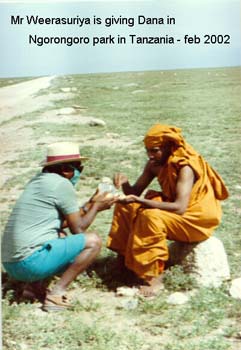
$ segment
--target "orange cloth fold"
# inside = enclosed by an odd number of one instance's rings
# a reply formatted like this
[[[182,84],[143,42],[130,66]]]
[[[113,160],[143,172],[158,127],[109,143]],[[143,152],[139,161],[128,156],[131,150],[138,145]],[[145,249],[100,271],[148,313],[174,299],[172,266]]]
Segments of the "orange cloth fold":
[[[185,142],[181,134],[181,129],[173,126],[161,125],[162,124],[157,124],[153,126],[152,126],[147,133],[144,139],[145,147],[150,148],[161,145],[162,144],[167,141],[170,141],[180,146],[184,144]]]
[[[181,129],[158,125],[151,128],[145,137],[144,142],[147,148],[161,145],[166,140],[170,141],[174,140],[174,144],[173,151],[165,165],[161,169],[158,175],[158,181],[162,190],[163,198],[159,197],[152,198],[155,200],[164,200],[170,202],[174,202],[176,195],[176,183],[180,169],[184,166],[188,165],[193,169],[195,176],[195,182],[193,186],[188,207],[185,213],[181,215],[158,209],[144,208],[140,204],[136,203],[125,205],[121,204],[117,204],[114,211],[112,224],[107,243],[107,247],[117,252],[125,257],[125,263],[127,267],[136,273],[139,277],[144,279],[160,275],[160,267],[162,263],[168,260],[168,252],[167,239],[185,242],[199,242],[208,239],[215,228],[219,225],[221,218],[221,206],[219,201],[228,198],[228,192],[222,179],[198,153],[189,145],[185,141],[181,135]]]

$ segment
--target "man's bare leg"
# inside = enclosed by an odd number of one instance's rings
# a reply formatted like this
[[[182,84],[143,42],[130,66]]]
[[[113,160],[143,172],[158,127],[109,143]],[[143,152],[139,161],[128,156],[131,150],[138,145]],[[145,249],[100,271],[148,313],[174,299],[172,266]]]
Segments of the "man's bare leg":
[[[96,257],[99,253],[101,248],[101,239],[94,232],[86,234],[86,245],[83,251],[77,256],[75,260],[67,269],[63,274],[57,283],[53,286],[52,290],[47,295],[64,295],[67,288],[76,277],[81,273],[94,261]]]

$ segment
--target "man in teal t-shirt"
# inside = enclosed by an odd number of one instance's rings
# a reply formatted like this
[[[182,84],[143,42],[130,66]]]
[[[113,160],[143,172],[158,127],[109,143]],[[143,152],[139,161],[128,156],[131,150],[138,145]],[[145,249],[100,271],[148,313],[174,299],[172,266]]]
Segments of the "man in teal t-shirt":
[[[45,279],[58,273],[64,271],[60,279],[46,295],[43,304],[43,310],[48,311],[60,310],[70,306],[65,294],[70,283],[93,262],[101,249],[101,239],[94,233],[83,233],[93,221],[98,212],[109,208],[114,203],[114,199],[106,199],[104,194],[97,194],[85,206],[84,210],[79,208],[74,186],[78,180],[83,169],[81,161],[88,159],[80,156],[78,144],[66,142],[60,142],[48,146],[47,153],[47,158],[43,165],[42,173],[35,176],[27,185],[12,211],[5,229],[2,240],[2,260],[7,273],[16,280],[33,283]],[[64,226],[69,227],[72,235],[63,237],[62,231]]]

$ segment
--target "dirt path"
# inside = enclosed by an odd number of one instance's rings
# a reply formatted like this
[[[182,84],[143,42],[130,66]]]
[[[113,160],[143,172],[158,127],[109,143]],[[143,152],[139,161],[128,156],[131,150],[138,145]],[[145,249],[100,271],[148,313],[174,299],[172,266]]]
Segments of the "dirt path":
[[[21,151],[32,146],[31,138],[32,132],[30,128],[26,128],[25,119],[22,117],[27,113],[33,112],[52,103],[49,95],[37,96],[35,95],[41,90],[46,89],[50,86],[51,82],[54,77],[44,77],[1,88],[0,91],[0,114],[1,136],[0,166],[2,165],[7,161],[12,161],[17,160]],[[6,179],[6,175],[1,177],[0,187]]]
[[[63,94],[51,94],[48,90],[55,77],[50,76],[35,79],[17,84],[4,87],[0,89],[0,115],[1,139],[0,164],[2,168],[0,183],[0,187],[15,174],[19,171],[24,173],[24,168],[18,169],[17,164],[16,164],[21,158],[23,153],[33,148],[37,147],[38,142],[43,140],[42,134],[37,140],[35,136],[34,138],[33,129],[29,126],[33,123],[41,122],[42,117],[41,113],[35,115],[33,121],[25,117],[30,113],[45,109],[44,108],[53,106],[53,101],[64,98]],[[51,134],[46,139],[47,143],[52,141]]]
[[[13,117],[25,114],[33,111],[38,109],[44,104],[48,103],[48,99],[34,96],[41,90],[46,89],[50,86],[51,82],[55,77],[51,76],[49,77],[43,77],[24,82],[17,84],[4,87],[0,89],[0,123],[2,124],[3,121],[8,121]]]
[[[32,121],[27,118],[28,113],[35,112],[52,105],[53,100],[64,97],[59,93],[59,96],[49,93],[45,93],[50,87],[54,77],[43,77],[0,88],[0,127],[1,125],[0,138],[1,142],[0,157],[1,175],[0,179],[1,197],[0,195],[1,206],[0,211],[3,222],[9,207],[15,202],[21,190],[18,185],[14,186],[11,184],[10,189],[6,181],[14,179],[15,176],[20,175],[24,178],[24,174],[28,172],[31,168],[31,162],[25,169],[21,163],[23,156],[31,151],[30,150],[38,147],[38,143],[43,141],[42,134],[38,140],[34,135],[34,130],[29,125]],[[41,121],[41,114],[36,114],[34,121]],[[46,142],[52,142],[51,135],[47,135]],[[39,93],[41,90],[41,96]]]

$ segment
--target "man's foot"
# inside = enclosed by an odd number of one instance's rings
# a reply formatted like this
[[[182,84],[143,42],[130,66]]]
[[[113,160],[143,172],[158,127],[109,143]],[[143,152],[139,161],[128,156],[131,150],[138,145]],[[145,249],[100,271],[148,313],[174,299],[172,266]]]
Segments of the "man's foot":
[[[141,285],[139,288],[139,294],[147,298],[154,297],[158,295],[160,291],[164,289],[163,279],[163,275],[161,275],[157,277],[154,277],[145,281],[148,284],[146,285]]]
[[[43,304],[42,309],[43,311],[52,312],[57,312],[65,310],[71,307],[71,304],[66,295],[60,295],[48,294],[45,299]]]
[[[32,302],[36,300],[42,301],[45,299],[46,295],[46,287],[42,281],[36,281],[38,282],[26,283],[25,285],[22,292],[22,298],[28,300],[32,301]]]

